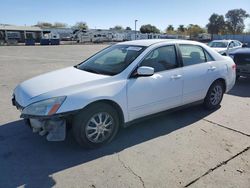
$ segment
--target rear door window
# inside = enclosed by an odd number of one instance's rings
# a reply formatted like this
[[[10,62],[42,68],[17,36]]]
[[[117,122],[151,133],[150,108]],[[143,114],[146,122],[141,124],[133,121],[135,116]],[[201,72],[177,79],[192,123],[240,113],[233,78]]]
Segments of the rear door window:
[[[204,50],[207,62],[215,61],[213,57],[205,50]]]
[[[183,62],[183,65],[186,66],[194,65],[206,62],[206,59],[205,54],[203,50],[200,46],[184,44],[180,44],[179,47],[180,49]]]

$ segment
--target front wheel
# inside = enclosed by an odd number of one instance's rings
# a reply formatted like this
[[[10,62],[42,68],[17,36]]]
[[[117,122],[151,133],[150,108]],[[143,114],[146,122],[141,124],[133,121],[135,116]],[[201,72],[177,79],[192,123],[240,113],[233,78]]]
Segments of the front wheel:
[[[224,92],[224,86],[222,82],[221,81],[217,81],[211,85],[205,98],[204,103],[205,108],[209,109],[210,110],[217,108],[218,108],[222,100]]]
[[[95,104],[88,107],[76,115],[73,121],[73,133],[76,140],[79,144],[85,147],[90,148],[94,148],[99,147],[109,142],[114,138],[118,131],[119,127],[119,119],[117,113],[114,108],[110,105],[103,103],[98,103],[100,104]]]

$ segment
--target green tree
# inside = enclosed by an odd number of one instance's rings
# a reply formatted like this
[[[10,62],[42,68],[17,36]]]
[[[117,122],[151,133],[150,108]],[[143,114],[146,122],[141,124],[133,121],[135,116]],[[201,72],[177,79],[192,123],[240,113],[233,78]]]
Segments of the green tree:
[[[250,24],[248,24],[248,29],[247,27],[246,33],[249,33],[250,35]]]
[[[53,24],[48,22],[39,22],[34,26],[37,26],[43,28],[52,28],[53,26]]]
[[[190,39],[195,38],[197,38],[199,34],[207,32],[206,31],[206,30],[198,25],[189,24],[188,28],[187,26],[187,31],[190,37]]]
[[[88,26],[86,22],[80,21],[82,22],[78,22],[71,28],[75,29],[80,30],[87,30],[88,28]]]
[[[174,28],[173,25],[168,25],[168,27],[166,29],[166,33],[169,34],[175,34]]]
[[[67,24],[59,22],[55,22],[54,24],[47,22],[39,22],[34,26],[37,26],[43,28],[63,28],[67,27]]]
[[[179,25],[178,29],[177,27],[177,32],[182,34],[185,33],[186,29],[184,25]]]
[[[244,20],[249,17],[249,15],[245,10],[241,9],[233,9],[228,11],[225,16],[226,18],[226,23],[229,31],[234,34],[238,33],[242,33],[245,27]]]
[[[125,27],[127,28],[125,30],[129,31],[133,30],[129,27]]]
[[[140,29],[140,32],[143,33],[160,33],[160,31],[157,27],[150,24],[146,24],[148,25],[142,25]]]
[[[67,24],[59,22],[55,22],[52,27],[55,28],[66,28],[67,26]]]
[[[216,34],[217,34],[225,29],[225,24],[224,17],[223,15],[219,15],[215,13],[214,13],[210,16],[209,21],[209,22],[206,27],[207,27],[208,31],[208,33],[210,33],[212,37],[213,40],[213,35]]]
[[[125,29],[121,26],[119,25],[117,25],[113,28],[110,29],[113,30],[117,30],[120,31]]]

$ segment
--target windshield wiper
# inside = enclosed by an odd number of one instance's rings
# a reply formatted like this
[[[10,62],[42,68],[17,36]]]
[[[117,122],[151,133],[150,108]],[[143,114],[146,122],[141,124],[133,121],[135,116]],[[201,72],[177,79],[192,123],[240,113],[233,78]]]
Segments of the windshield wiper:
[[[88,68],[83,68],[82,70],[93,73],[97,74],[101,74],[99,71]]]
[[[100,71],[89,68],[83,67],[85,68],[79,68],[79,66],[74,66],[75,68],[85,71],[97,74],[110,75],[111,76],[116,74],[111,72],[105,71]]]

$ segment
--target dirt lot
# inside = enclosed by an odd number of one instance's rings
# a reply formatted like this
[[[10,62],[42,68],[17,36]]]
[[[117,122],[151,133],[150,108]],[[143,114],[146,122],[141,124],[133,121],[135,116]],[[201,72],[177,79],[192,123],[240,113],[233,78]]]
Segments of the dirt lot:
[[[160,116],[140,123],[120,131],[116,139],[110,144],[102,148],[94,150],[84,150],[77,145],[70,133],[64,142],[47,142],[45,138],[32,133],[19,117],[19,112],[12,106],[10,101],[13,89],[18,83],[36,75],[60,68],[77,64],[95,52],[105,47],[105,45],[82,45],[66,46],[40,46],[30,47],[26,46],[0,47],[0,182],[0,186],[5,188],[22,186],[27,187],[88,187],[92,188],[117,187],[198,187],[231,187],[250,188],[250,79],[240,79],[231,92],[225,95],[220,109],[212,112],[205,111],[202,107],[197,106],[173,113]]]

